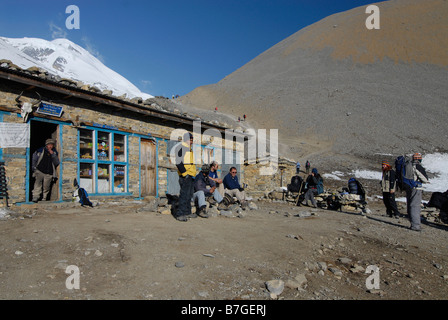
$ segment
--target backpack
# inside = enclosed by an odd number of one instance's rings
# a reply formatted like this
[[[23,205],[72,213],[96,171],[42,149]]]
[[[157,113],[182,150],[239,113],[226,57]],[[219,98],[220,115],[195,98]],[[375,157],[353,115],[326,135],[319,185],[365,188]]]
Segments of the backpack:
[[[78,195],[80,200],[79,201],[81,204],[81,206],[88,206],[93,207],[93,205],[91,201],[89,199],[87,191],[83,188],[79,188],[78,191]]]
[[[299,176],[296,175],[291,178],[291,182],[288,186],[288,191],[293,192],[299,192],[301,186],[303,182],[303,179]]]
[[[427,204],[427,207],[434,207],[441,210],[446,211],[448,211],[448,190],[444,192],[434,192],[431,196],[430,200]]]
[[[355,178],[350,178],[348,181],[348,185],[350,195],[351,194],[358,194],[358,184],[356,179]]]
[[[323,184],[323,180],[320,178],[319,178],[317,186],[316,185],[317,190],[317,194],[322,194],[324,191]]]
[[[395,161],[396,177],[396,184],[401,191],[411,188],[410,189],[421,186],[421,183],[415,180],[414,179],[414,174],[413,169],[412,158],[408,156],[398,156]]]
[[[350,178],[348,181],[349,193],[351,194],[355,194],[360,195],[363,201],[366,195],[366,192],[363,186],[358,180],[354,178]]]

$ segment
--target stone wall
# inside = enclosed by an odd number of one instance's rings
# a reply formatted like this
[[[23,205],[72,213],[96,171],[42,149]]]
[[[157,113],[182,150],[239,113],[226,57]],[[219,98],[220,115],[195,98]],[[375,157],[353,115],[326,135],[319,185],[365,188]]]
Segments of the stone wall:
[[[62,136],[62,141],[57,142],[62,144],[60,160],[62,164],[62,201],[72,200],[73,188],[73,180],[77,178],[78,162],[78,128],[85,127],[85,125],[108,126],[114,127],[118,133],[128,133],[128,161],[129,165],[128,190],[132,197],[139,197],[140,187],[139,167],[140,169],[139,147],[140,137],[151,135],[156,138],[158,149],[157,159],[158,163],[158,189],[159,195],[164,195],[167,189],[167,168],[173,167],[167,154],[167,142],[170,138],[172,131],[179,128],[170,126],[150,117],[139,117],[128,112],[119,112],[108,106],[101,105],[94,107],[88,105],[82,100],[77,100],[76,104],[63,103],[56,95],[52,104],[63,107],[63,113],[61,118],[50,118],[58,123]],[[26,195],[26,169],[32,155],[27,153],[27,148],[3,148],[1,155],[5,162],[9,199],[9,204],[27,202]],[[0,111],[3,122],[24,123],[14,98],[19,95],[0,83]],[[210,144],[210,136],[203,135],[196,138],[195,143]],[[232,146],[236,150],[243,148],[241,144],[234,142]],[[20,99],[24,102],[29,101],[33,98],[25,95]],[[45,118],[46,116],[33,112],[34,119],[40,117]]]
[[[255,161],[250,163],[245,163],[244,167],[246,188],[246,193],[252,197],[263,197],[272,191],[279,190],[282,186],[285,187],[290,183],[291,177],[295,175],[296,171],[295,164],[283,161],[279,161],[276,166],[274,162],[266,161]]]

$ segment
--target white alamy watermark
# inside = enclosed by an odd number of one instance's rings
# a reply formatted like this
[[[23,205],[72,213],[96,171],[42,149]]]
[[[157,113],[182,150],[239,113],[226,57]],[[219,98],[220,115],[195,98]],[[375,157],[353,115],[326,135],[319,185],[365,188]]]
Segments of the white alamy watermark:
[[[65,271],[66,274],[70,274],[70,275],[66,280],[65,284],[67,289],[70,290],[76,289],[80,289],[80,272],[79,268],[75,265],[68,265]]]
[[[66,7],[66,14],[70,14],[67,18],[65,24],[67,29],[71,30],[74,29],[80,29],[80,11],[78,6],[74,5],[70,5]]]
[[[368,276],[365,283],[368,290],[379,290],[380,288],[380,274],[379,267],[375,265],[369,265],[366,269],[365,273],[367,274],[371,274],[372,275]]]
[[[197,146],[205,145],[205,149],[192,147],[195,165],[206,164],[210,164],[214,159],[222,160],[221,164],[232,165],[239,165],[244,164],[245,154],[247,155],[246,159],[248,162],[263,160],[264,167],[260,168],[260,175],[271,175],[276,173],[278,168],[278,129],[270,129],[268,140],[267,129],[249,129],[243,134],[230,129],[226,129],[223,134],[218,129],[208,129],[202,132],[201,121],[194,121],[192,134],[193,140],[193,144]],[[184,136],[190,132],[184,129],[174,129],[170,135],[170,140],[178,143],[170,151],[170,158],[172,163],[177,165],[184,160],[176,154],[179,145],[182,141]],[[235,156],[234,149],[234,143],[237,147],[237,156]],[[213,150],[213,155],[210,155],[206,150]],[[267,148],[269,142],[269,150]]]
[[[367,29],[370,30],[376,29],[379,30],[380,28],[380,10],[378,6],[374,5],[368,5],[366,9],[365,13],[370,15],[366,20],[365,24]]]

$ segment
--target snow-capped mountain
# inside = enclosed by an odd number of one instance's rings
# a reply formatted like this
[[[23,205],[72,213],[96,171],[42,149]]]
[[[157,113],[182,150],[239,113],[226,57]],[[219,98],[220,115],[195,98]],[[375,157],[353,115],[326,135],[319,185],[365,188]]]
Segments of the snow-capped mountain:
[[[128,98],[141,97],[144,99],[151,98],[154,96],[141,92],[138,88],[125,78],[116,72],[107,67],[100,61],[86,50],[80,46],[66,39],[56,39],[51,41],[35,38],[12,38],[0,37],[0,59],[6,59],[11,61],[22,69],[26,69],[33,66],[38,67],[50,73],[61,77],[70,79],[94,86],[102,90],[112,90],[114,96],[121,96],[125,93]]]

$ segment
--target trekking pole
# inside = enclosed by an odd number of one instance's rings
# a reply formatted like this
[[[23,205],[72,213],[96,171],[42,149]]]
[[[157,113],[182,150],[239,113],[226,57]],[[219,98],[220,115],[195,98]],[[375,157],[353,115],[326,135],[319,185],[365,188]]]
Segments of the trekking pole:
[[[301,185],[299,189],[298,198],[297,196],[296,207],[298,203],[300,198],[300,194],[304,183],[305,181],[305,179],[302,179]]]

